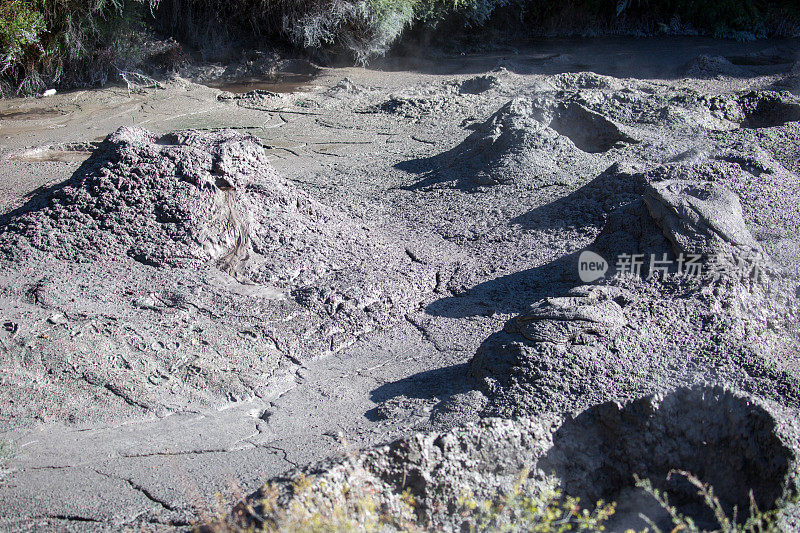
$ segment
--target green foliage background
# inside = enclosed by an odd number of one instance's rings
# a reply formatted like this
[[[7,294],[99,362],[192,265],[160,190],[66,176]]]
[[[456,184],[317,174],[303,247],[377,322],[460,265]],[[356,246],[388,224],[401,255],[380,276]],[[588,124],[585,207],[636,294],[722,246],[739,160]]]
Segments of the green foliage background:
[[[55,83],[97,83],[105,80],[113,64],[121,65],[134,55],[139,33],[145,26],[145,2],[151,1],[147,8],[157,8],[157,0],[0,0],[0,78],[3,83],[2,92],[33,93]]]
[[[419,33],[446,26],[447,32],[430,32],[456,36],[461,29],[491,25],[495,35],[522,37],[526,34],[612,33],[627,30],[649,33],[680,28],[721,37],[748,38],[796,32],[800,18],[800,3],[792,0],[314,0],[0,0],[0,79],[3,93],[32,93],[54,84],[63,86],[103,82],[117,69],[135,64],[140,57],[141,31],[146,27],[155,28],[203,51],[207,55],[218,55],[227,48],[278,42],[300,48],[346,55],[361,63],[386,52],[407,29]]]

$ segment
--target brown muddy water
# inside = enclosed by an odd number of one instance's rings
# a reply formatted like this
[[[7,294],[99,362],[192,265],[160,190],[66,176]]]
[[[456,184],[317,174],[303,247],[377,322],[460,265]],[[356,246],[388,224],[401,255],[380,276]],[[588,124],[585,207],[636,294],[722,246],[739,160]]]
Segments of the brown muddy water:
[[[206,86],[236,94],[244,94],[255,90],[259,90],[277,93],[290,93],[304,90],[316,76],[309,74],[286,74],[275,77],[259,78],[242,78],[230,80],[220,80],[204,83]]]
[[[50,118],[65,114],[65,111],[52,107],[36,107],[38,108],[24,109],[10,109],[0,111],[0,120],[36,120]]]

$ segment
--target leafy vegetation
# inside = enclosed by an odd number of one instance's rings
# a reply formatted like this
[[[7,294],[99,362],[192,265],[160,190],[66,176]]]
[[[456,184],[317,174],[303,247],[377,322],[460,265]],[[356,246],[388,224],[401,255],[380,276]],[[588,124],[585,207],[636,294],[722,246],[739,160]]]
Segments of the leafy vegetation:
[[[721,36],[744,38],[797,32],[800,10],[795,0],[566,0],[210,0],[0,0],[0,77],[5,83],[5,92],[33,93],[48,84],[103,83],[115,69],[134,64],[141,58],[141,34],[145,28],[155,28],[214,56],[225,50],[278,42],[328,55],[347,55],[362,63],[387,51],[407,29],[414,29],[415,33],[447,35],[451,42],[460,29],[493,25],[496,35],[523,37],[530,34],[639,30],[647,32],[698,32]],[[448,31],[428,32],[443,25]]]
[[[210,524],[202,526],[201,531],[226,532],[243,531],[301,533],[322,532],[341,533],[354,532],[405,531],[411,533],[424,531],[417,525],[414,510],[415,502],[409,491],[404,493],[393,501],[390,507],[379,503],[379,496],[368,482],[364,483],[357,470],[344,484],[331,484],[301,475],[294,479],[290,488],[291,496],[288,502],[280,500],[280,490],[273,483],[262,488],[261,499],[253,504],[245,502],[231,515],[215,520]]]
[[[295,479],[291,487],[291,498],[281,500],[278,487],[270,484],[262,489],[262,499],[256,505],[242,504],[234,514],[202,527],[203,531],[229,532],[234,531],[308,533],[315,532],[341,533],[348,532],[381,532],[400,531],[413,533],[431,530],[416,511],[417,503],[409,489],[398,495],[378,494],[373,485],[356,471],[345,483],[329,483],[302,476]],[[558,490],[540,492],[528,481],[528,473],[523,472],[511,491],[488,500],[477,500],[471,493],[459,497],[457,511],[462,531],[481,531],[548,533],[562,533],[568,531],[603,531],[603,525],[614,513],[615,505],[599,502],[595,510],[580,509],[578,498],[566,497]]]
[[[32,6],[32,2],[19,0],[5,2],[0,5],[0,45],[3,56],[0,65],[0,74],[19,66],[27,66],[32,57],[44,53],[40,39],[46,28],[43,14]]]
[[[105,81],[113,67],[135,62],[136,49],[139,33],[143,30],[146,8],[155,8],[158,0],[95,0],[88,2],[81,0],[0,0],[0,75],[5,85],[2,92],[33,93],[51,84],[97,83]]]
[[[594,510],[581,509],[579,498],[564,495],[560,490],[550,490],[543,493],[533,487],[528,481],[528,472],[524,470],[510,492],[492,499],[479,502],[471,495],[462,496],[459,500],[460,510],[465,525],[473,532],[494,531],[506,533],[562,533],[568,531],[605,531],[604,523],[615,513],[616,503],[597,502]]]
[[[201,48],[212,48],[216,51],[224,50],[226,41],[240,39],[243,34],[258,41],[265,38],[282,40],[296,47],[352,56],[356,61],[364,63],[371,57],[385,53],[406,29],[414,25],[434,27],[445,19],[460,20],[465,24],[480,24],[486,22],[495,9],[514,3],[521,5],[520,0],[236,0],[229,2],[214,0],[163,0],[157,16],[162,27],[179,38]]]
[[[398,531],[414,533],[437,529],[426,522],[412,493],[408,489],[399,495],[381,490],[374,484],[375,479],[361,468],[341,476],[342,472],[330,478],[320,479],[299,475],[283,493],[275,483],[262,488],[260,500],[246,500],[231,514],[221,513],[220,517],[200,527],[197,531],[230,532],[274,532],[303,533],[387,532]],[[487,499],[478,499],[472,494],[461,494],[456,505],[447,511],[461,531],[517,533],[561,533],[576,531],[603,532],[615,513],[618,504],[598,501],[593,508],[581,508],[579,499],[566,495],[559,489],[543,490],[530,481],[527,470],[523,470],[510,490],[497,493]],[[782,531],[781,519],[788,505],[798,503],[798,497],[777,502],[777,508],[763,511],[758,508],[752,495],[748,517],[742,522],[735,506],[730,516],[712,487],[688,472],[674,471],[668,477],[681,476],[697,489],[697,494],[719,527],[712,530],[704,529],[690,516],[683,513],[670,502],[667,493],[655,487],[649,480],[636,478],[636,486],[652,496],[668,514],[672,522],[671,532],[702,533],[777,533]],[[648,526],[642,533],[663,533],[658,525],[647,516],[639,515]]]
[[[755,36],[766,35],[765,16],[771,7],[778,6],[761,0],[718,0],[710,2],[698,2],[691,0],[594,0],[595,8],[610,13],[616,4],[616,16],[630,16],[639,20],[646,18],[651,22],[669,25],[683,22],[719,37],[736,37],[738,32],[748,32]]]

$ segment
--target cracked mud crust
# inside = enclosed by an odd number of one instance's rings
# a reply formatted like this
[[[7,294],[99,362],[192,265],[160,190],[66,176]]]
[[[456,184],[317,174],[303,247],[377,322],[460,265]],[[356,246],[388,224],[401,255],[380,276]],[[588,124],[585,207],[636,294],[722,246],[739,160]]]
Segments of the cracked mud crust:
[[[178,529],[228,511],[269,480],[285,481],[311,464],[322,479],[342,480],[355,467],[392,499],[409,486],[441,527],[458,527],[454,516],[433,513],[458,491],[503,488],[528,463],[538,484],[555,481],[584,498],[627,498],[634,472],[661,483],[668,467],[695,469],[723,488],[725,505],[740,504],[748,488],[758,489],[767,507],[796,483],[799,320],[800,89],[796,67],[757,60],[771,44],[666,40],[655,55],[649,41],[625,43],[626,61],[611,62],[622,43],[563,43],[550,55],[536,49],[418,60],[416,70],[325,68],[302,92],[230,94],[177,78],[143,95],[112,88],[2,104],[0,175],[6,184],[0,238],[0,435],[16,449],[0,491],[0,528],[106,530],[143,525]],[[608,275],[588,285],[579,279],[579,256],[588,249],[608,261]],[[676,275],[680,254],[701,256],[701,275]],[[643,256],[639,272],[615,276],[620,257]],[[673,265],[662,272],[651,257]]]

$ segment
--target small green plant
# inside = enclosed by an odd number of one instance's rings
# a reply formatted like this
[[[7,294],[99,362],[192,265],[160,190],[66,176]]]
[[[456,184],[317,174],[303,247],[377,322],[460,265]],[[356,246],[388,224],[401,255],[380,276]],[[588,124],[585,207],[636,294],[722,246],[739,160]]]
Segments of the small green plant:
[[[93,0],[89,2],[82,0],[0,0],[0,78],[4,83],[6,92],[29,94],[36,92],[51,84],[68,84],[104,81],[115,66],[124,66],[137,52],[137,39],[144,27],[144,16],[158,6],[158,0]]]
[[[738,509],[734,506],[732,516],[728,516],[721,502],[714,492],[714,488],[688,472],[679,470],[674,470],[669,473],[667,480],[676,475],[683,477],[696,488],[706,507],[712,512],[719,528],[710,533],[777,533],[783,531],[780,525],[780,519],[785,504],[798,502],[796,497],[772,510],[763,511],[758,508],[751,490],[749,516],[743,524],[738,521]],[[636,486],[642,489],[653,497],[658,503],[670,516],[674,526],[673,532],[684,531],[688,533],[702,533],[700,529],[692,518],[681,513],[675,506],[671,504],[666,493],[653,486],[650,480],[636,478]],[[650,519],[644,515],[640,515],[655,533],[661,533],[661,529]]]
[[[362,467],[352,471],[343,470],[326,479],[317,479],[303,475],[296,476],[287,491],[272,483],[262,488],[260,498],[246,500],[230,515],[225,514],[198,530],[220,532],[279,532],[298,533],[405,532],[414,533],[432,530],[410,489],[399,494],[384,492],[387,488]],[[544,489],[529,480],[528,470],[523,470],[510,490],[479,499],[473,493],[464,493],[446,512],[445,522],[460,524],[460,531],[516,533],[561,533],[577,531],[600,532],[605,530],[617,507],[616,502],[597,501],[593,509],[582,508],[579,498],[568,496],[555,487]],[[694,486],[719,527],[710,532],[702,529],[692,517],[684,514],[670,502],[667,493],[657,488],[648,480],[635,476],[636,486],[652,496],[669,515],[673,524],[670,533],[781,533],[781,517],[787,505],[799,503],[797,496],[779,503],[776,509],[760,510],[751,492],[748,518],[740,523],[736,507],[729,516],[713,487],[687,472],[676,470],[669,473],[667,480],[675,475],[683,477]],[[639,515],[648,526],[643,533],[663,533],[658,525],[647,516]]]
[[[240,504],[232,514],[202,527],[203,531],[229,532],[235,531],[307,533],[396,532],[420,533],[431,529],[417,509],[418,503],[409,489],[399,494],[380,493],[380,489],[373,484],[374,478],[364,471],[358,469],[348,473],[345,480],[332,483],[300,475],[291,483],[290,498],[282,497],[278,486],[271,484],[262,488],[261,498]],[[462,524],[461,530],[480,531],[550,533],[562,533],[568,531],[603,531],[605,522],[614,514],[615,505],[600,501],[594,511],[580,508],[579,499],[566,496],[559,490],[538,491],[528,480],[528,471],[523,471],[511,490],[505,494],[499,493],[479,502],[472,494],[464,494],[458,499],[455,518]]]
[[[618,0],[617,5],[617,16],[628,14],[639,16],[643,13],[651,12],[662,24],[676,19],[718,37],[732,37],[739,33],[755,36],[763,33],[763,18],[764,12],[769,3],[761,0],[716,0],[712,2],[696,2],[692,0]],[[610,0],[589,0],[600,5],[605,4],[604,9],[608,11]]]
[[[336,533],[398,531],[413,533],[424,531],[417,524],[414,509],[416,504],[409,490],[388,502],[377,493],[370,483],[355,472],[349,476],[347,483],[335,484],[300,475],[292,482],[290,500],[281,504],[279,500],[279,488],[273,484],[262,487],[261,498],[253,504],[243,503],[234,514],[202,527],[203,531],[231,532],[238,531],[302,533],[323,532]]]
[[[3,0],[0,4],[0,55],[0,75],[16,65],[28,63],[35,56],[44,52],[41,43],[41,35],[46,29],[44,15],[36,9],[34,2],[27,0]]]
[[[283,26],[289,38],[294,44],[307,48],[321,48],[328,46],[343,48],[353,54],[358,62],[366,63],[371,57],[385,53],[407,28],[417,23],[434,29],[444,18],[459,19],[466,25],[484,23],[495,9],[509,4],[513,0],[335,0],[331,2],[289,2],[283,17]]]
[[[604,524],[615,512],[616,504],[598,501],[593,511],[580,508],[580,498],[566,496],[558,488],[541,492],[528,481],[528,471],[524,470],[509,493],[478,502],[471,494],[463,495],[459,500],[460,514],[471,531],[492,531],[514,533],[518,532],[547,533],[562,533],[568,531],[604,531]]]

